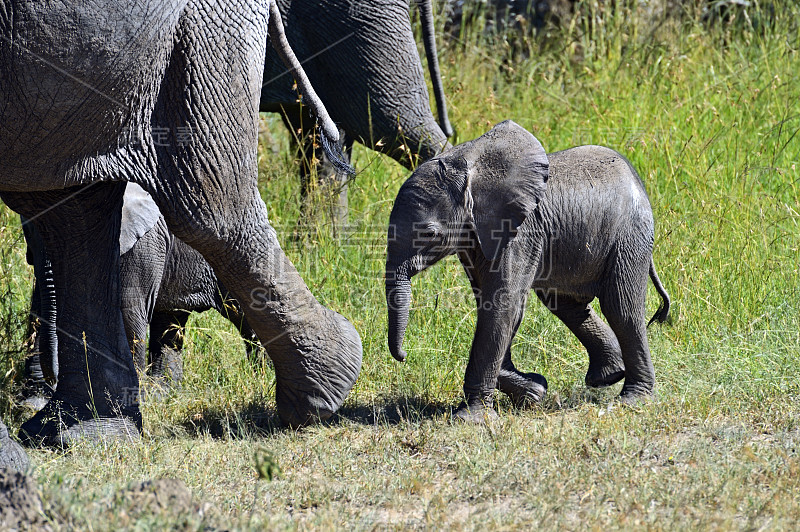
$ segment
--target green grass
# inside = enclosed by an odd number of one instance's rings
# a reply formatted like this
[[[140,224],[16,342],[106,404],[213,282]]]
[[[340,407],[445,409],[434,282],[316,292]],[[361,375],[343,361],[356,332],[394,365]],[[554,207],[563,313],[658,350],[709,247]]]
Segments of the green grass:
[[[657,400],[638,408],[611,408],[618,387],[600,393],[581,386],[588,360],[578,341],[535,300],[531,304],[512,348],[519,367],[548,377],[548,396],[540,407],[520,412],[499,397],[500,421],[485,428],[450,424],[448,408],[458,402],[476,314],[467,281],[453,257],[415,278],[413,307],[406,345],[410,359],[399,365],[388,355],[382,279],[386,226],[394,195],[408,173],[391,160],[357,147],[354,155],[359,174],[350,188],[350,232],[335,235],[325,217],[297,243],[289,240],[297,219],[299,188],[279,119],[265,117],[263,138],[278,149],[261,149],[263,195],[287,252],[320,301],[349,317],[363,337],[363,371],[336,424],[296,432],[277,429],[274,414],[274,376],[269,367],[250,367],[234,329],[211,312],[190,320],[183,386],[160,403],[144,405],[145,433],[141,443],[85,443],[65,453],[41,450],[31,452],[49,520],[80,528],[217,527],[232,528],[463,529],[542,527],[550,529],[788,529],[800,520],[800,408],[800,92],[800,10],[790,1],[778,7],[774,20],[754,10],[751,25],[741,19],[706,27],[694,16],[647,21],[624,1],[621,8],[590,25],[578,18],[553,33],[546,46],[530,38],[513,52],[509,39],[489,41],[477,34],[442,47],[441,60],[451,115],[460,141],[474,138],[508,117],[532,131],[550,152],[587,142],[608,145],[626,154],[645,181],[656,217],[655,263],[674,303],[674,322],[648,330],[657,376]],[[10,381],[21,366],[31,272],[25,265],[18,220],[0,206],[0,377],[3,381],[0,407],[13,430],[25,419],[12,403]],[[137,507],[119,491],[136,480],[172,476],[186,482],[198,503],[192,508],[150,512]],[[255,456],[271,456],[281,472],[274,481],[258,480]],[[659,298],[651,289],[649,311],[656,309]]]

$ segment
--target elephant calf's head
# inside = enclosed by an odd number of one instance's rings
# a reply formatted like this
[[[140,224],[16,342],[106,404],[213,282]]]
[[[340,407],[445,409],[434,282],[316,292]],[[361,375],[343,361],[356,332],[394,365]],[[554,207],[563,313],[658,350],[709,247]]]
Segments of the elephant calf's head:
[[[420,166],[402,186],[396,199],[390,218],[386,275],[386,293],[389,312],[389,349],[395,359],[402,361],[407,357],[401,346],[407,324],[411,294],[410,278],[457,250],[478,245],[487,260],[495,260],[514,237],[516,230],[537,206],[545,191],[549,165],[545,151],[534,136],[512,121],[504,121],[477,139],[457,146]]]

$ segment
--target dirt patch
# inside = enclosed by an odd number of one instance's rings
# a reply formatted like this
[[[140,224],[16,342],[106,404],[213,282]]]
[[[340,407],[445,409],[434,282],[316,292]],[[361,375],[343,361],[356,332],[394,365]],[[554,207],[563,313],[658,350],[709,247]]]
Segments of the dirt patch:
[[[130,503],[130,508],[136,508],[141,512],[160,514],[166,511],[172,513],[179,513],[194,510],[191,493],[182,481],[176,479],[164,478],[165,479],[148,480],[132,486],[123,492],[122,496]]]
[[[34,482],[25,474],[10,470],[0,468],[0,529],[39,529],[45,526],[42,508],[42,503]]]

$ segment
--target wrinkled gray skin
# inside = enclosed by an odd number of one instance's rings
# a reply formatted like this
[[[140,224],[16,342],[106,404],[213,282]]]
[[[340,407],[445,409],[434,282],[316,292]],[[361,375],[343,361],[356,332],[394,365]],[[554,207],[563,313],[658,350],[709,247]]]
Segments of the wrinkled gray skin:
[[[453,132],[447,116],[445,99],[438,64],[430,0],[414,1],[420,12],[424,42],[439,119],[438,125],[431,111],[426,83],[410,22],[408,0],[277,0],[285,22],[288,40],[333,119],[344,132],[343,139],[348,154],[354,141],[390,156],[410,169],[449,146],[447,139]],[[298,152],[302,155],[301,168],[302,194],[306,196],[311,168],[308,163],[313,158],[325,160],[313,137],[313,121],[297,102],[298,96],[291,79],[268,50],[260,103],[261,112],[279,112],[298,143]],[[336,175],[328,166],[320,169],[320,181],[333,181],[340,190],[337,217],[343,223],[347,210],[347,192],[343,174]]]
[[[29,465],[29,460],[27,455],[23,448],[15,441],[10,438],[10,437],[6,426],[0,418],[0,469],[5,468],[11,469],[22,472],[26,471]]]
[[[516,403],[539,402],[546,392],[546,381],[541,375],[518,372],[511,359],[510,345],[521,321],[529,292],[533,289],[550,310],[565,323],[587,349],[590,361],[585,383],[590,386],[607,386],[625,378],[620,397],[627,402],[653,394],[654,374],[646,337],[645,298],[649,274],[664,302],[654,319],[666,320],[670,301],[656,274],[651,258],[654,234],[652,211],[642,182],[626,159],[612,149],[596,146],[578,147],[547,155],[532,134],[508,120],[476,140],[459,145],[420,166],[400,189],[391,215],[386,275],[390,352],[398,361],[406,358],[402,343],[408,320],[411,291],[410,278],[446,256],[457,253],[471,281],[478,308],[477,325],[465,377],[465,401],[456,415],[475,422],[493,415],[492,398],[495,387],[508,394]],[[609,326],[604,323],[588,304],[597,296]]]
[[[183,375],[182,364],[183,332],[190,313],[215,309],[235,325],[244,339],[248,356],[255,361],[256,356],[261,354],[257,337],[247,322],[240,306],[227,289],[219,283],[211,267],[200,254],[172,234],[149,195],[136,184],[129,183],[124,194],[120,238],[120,275],[122,315],[127,338],[137,370],[165,384],[180,381]],[[36,276],[31,304],[31,316],[36,328],[32,353],[26,361],[26,380],[23,392],[24,402],[35,410],[41,409],[52,394],[51,386],[55,384],[58,372],[56,346],[51,339],[57,334],[54,326],[58,308],[55,299],[40,295],[50,293],[53,280],[43,242],[33,224],[24,224],[29,259]],[[150,360],[148,365],[146,339],[149,326],[151,330],[149,345]]]
[[[55,394],[47,406],[24,424],[20,434],[27,443],[68,444],[74,437],[135,437],[141,429],[137,376],[126,338],[120,309],[119,246],[123,181],[134,181],[151,194],[172,233],[202,254],[239,302],[258,336],[269,341],[277,378],[276,399],[280,419],[294,426],[329,417],[342,404],[360,370],[361,346],[358,334],[347,320],[317,302],[281,249],[257,189],[257,112],[268,31],[276,44],[281,42],[278,10],[258,1],[141,0],[132,4],[101,0],[89,4],[4,0],[0,3],[0,194],[7,205],[37,225],[52,263],[59,311],[57,315],[59,378]],[[297,72],[299,86],[313,104],[316,97],[302,72]],[[339,137],[327,115],[320,114],[323,129],[333,140]]]

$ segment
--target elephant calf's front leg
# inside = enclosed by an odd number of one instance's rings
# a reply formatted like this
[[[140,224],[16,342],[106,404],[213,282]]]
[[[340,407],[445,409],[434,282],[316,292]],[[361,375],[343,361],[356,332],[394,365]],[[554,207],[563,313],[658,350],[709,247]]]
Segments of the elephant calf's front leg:
[[[511,365],[503,370],[503,361],[507,353],[510,361],[510,345],[518,326],[525,298],[519,295],[504,295],[504,297],[492,297],[490,301],[478,296],[478,316],[475,334],[466,371],[464,387],[465,400],[455,413],[456,417],[469,422],[480,422],[498,416],[492,406],[495,387],[500,386],[502,391],[521,398],[527,394],[528,384],[518,371]]]
[[[524,373],[519,371],[512,362],[510,344],[520,325],[523,317],[527,298],[524,298],[517,308],[517,315],[509,344],[504,357],[498,377],[497,388],[510,397],[515,406],[519,407],[539,403],[544,398],[547,388],[547,382],[543,375],[535,373]]]

